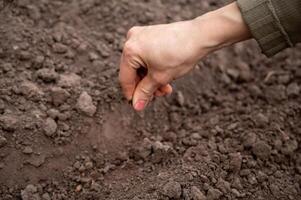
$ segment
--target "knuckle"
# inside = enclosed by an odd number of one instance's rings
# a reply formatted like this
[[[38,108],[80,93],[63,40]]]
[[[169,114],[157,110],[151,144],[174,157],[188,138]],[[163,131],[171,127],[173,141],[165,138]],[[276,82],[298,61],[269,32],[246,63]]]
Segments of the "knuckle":
[[[123,53],[124,51],[125,56],[131,56],[137,52],[138,50],[137,44],[135,42],[129,41],[125,43]]]
[[[133,26],[135,27],[130,28],[127,34],[128,39],[129,38],[138,31],[139,27],[137,26]]]

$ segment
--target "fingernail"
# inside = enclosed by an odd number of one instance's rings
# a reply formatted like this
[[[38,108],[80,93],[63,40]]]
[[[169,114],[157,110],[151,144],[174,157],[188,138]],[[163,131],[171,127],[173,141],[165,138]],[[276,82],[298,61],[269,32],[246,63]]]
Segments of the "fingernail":
[[[144,100],[138,100],[134,106],[134,108],[138,111],[142,111],[145,107],[147,102]]]

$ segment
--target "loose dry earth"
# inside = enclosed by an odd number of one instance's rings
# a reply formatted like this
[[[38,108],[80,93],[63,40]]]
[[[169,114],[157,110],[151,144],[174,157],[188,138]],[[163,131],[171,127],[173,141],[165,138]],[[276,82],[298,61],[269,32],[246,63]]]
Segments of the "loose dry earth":
[[[301,47],[286,51],[269,60],[261,55],[255,41],[240,44],[215,53],[202,61],[192,74],[174,84],[176,92],[170,97],[156,100],[144,113],[135,113],[122,98],[117,79],[119,59],[127,30],[132,26],[171,22],[195,17],[209,10],[222,6],[226,1],[210,0],[141,0],[137,1],[121,0],[17,0],[0,11],[0,199],[47,200],[79,199],[104,200],[160,200],[177,199],[194,200],[257,199],[301,199],[301,62]]]

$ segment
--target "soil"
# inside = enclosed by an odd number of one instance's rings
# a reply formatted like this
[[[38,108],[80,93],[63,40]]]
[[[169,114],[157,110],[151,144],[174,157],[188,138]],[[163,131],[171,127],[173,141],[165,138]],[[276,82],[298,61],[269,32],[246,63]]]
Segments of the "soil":
[[[270,59],[263,56],[254,40],[242,43],[215,53],[200,62],[192,74],[174,83],[175,93],[169,97],[158,99],[143,113],[136,113],[122,98],[117,78],[119,60],[127,30],[134,25],[165,23],[192,18],[223,5],[228,2],[215,0],[141,0],[137,1],[117,0],[15,0],[3,6],[1,0],[0,26],[0,199],[45,200],[81,199],[118,200],[155,200],[182,199],[186,200],[265,199],[301,199],[301,61],[301,46],[287,50]]]

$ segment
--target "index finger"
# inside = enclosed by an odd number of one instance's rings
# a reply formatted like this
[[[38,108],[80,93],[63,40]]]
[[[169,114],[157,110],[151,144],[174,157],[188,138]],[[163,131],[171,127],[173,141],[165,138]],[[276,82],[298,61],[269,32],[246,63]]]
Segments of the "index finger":
[[[139,81],[139,76],[137,75],[137,71],[133,64],[129,59],[129,58],[124,56],[124,53],[121,57],[120,67],[119,76],[119,82],[120,82],[123,93],[127,100],[132,100],[133,96],[136,86]]]

